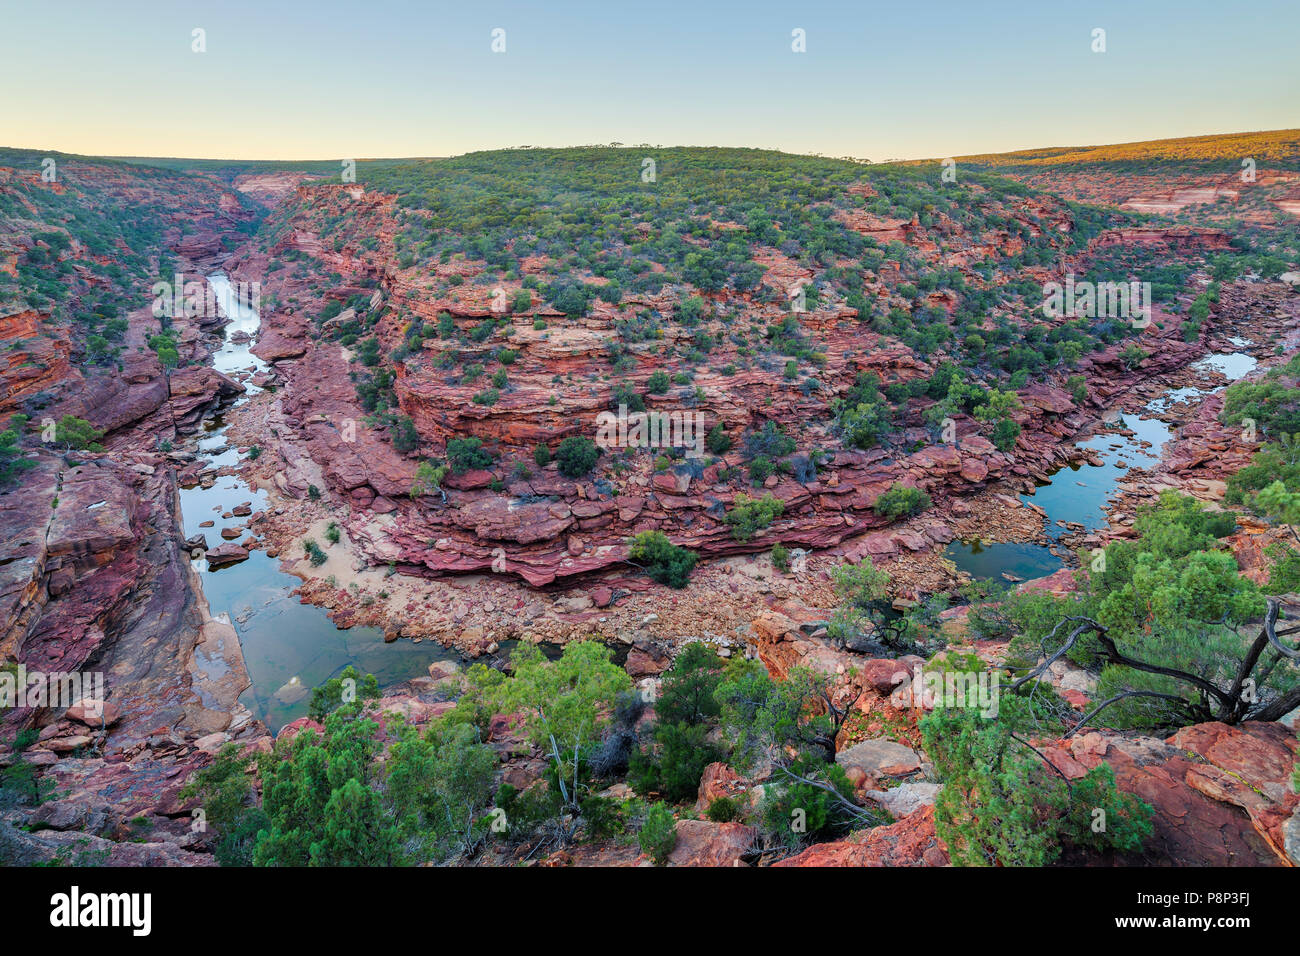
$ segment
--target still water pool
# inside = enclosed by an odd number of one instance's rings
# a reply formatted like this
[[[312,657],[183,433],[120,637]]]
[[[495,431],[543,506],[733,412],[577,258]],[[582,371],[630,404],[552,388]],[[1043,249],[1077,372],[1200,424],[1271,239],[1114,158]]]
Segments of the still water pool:
[[[1042,507],[1047,515],[1047,534],[1054,537],[1061,533],[1057,520],[1077,524],[1092,532],[1106,526],[1105,505],[1116,495],[1120,481],[1131,467],[1152,468],[1158,463],[1163,446],[1173,437],[1173,430],[1163,421],[1127,415],[1116,421],[1134,434],[1102,433],[1078,445],[1098,452],[1102,464],[1083,463],[1059,468],[1031,495],[1021,495],[1021,501]],[[960,569],[977,578],[1012,577],[1030,579],[1052,573],[1064,565],[1044,544],[988,544],[954,541],[944,553]],[[1246,353],[1207,355],[1192,367],[1201,370],[1215,370],[1233,382],[1255,370],[1257,359]],[[1210,392],[1196,387],[1173,390],[1147,404],[1147,411],[1157,414],[1173,404],[1198,400]]]

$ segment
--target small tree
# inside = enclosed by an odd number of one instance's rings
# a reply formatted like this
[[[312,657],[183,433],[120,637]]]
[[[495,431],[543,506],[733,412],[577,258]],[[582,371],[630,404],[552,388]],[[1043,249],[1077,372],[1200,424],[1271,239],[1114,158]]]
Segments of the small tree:
[[[618,695],[631,687],[631,680],[623,669],[610,661],[610,651],[598,642],[580,641],[567,644],[560,659],[554,662],[547,661],[535,644],[521,644],[512,655],[514,673],[491,690],[502,712],[524,711],[529,739],[549,752],[563,806],[576,815],[580,813],[580,765],[584,748],[599,742],[605,716],[613,710]],[[565,838],[573,832],[563,828],[562,834]]]
[[[735,742],[734,758],[744,767],[770,762],[776,778],[765,799],[769,806],[786,806],[781,802],[794,796],[796,806],[807,809],[813,796],[823,818],[818,829],[834,829],[851,824],[874,826],[878,818],[855,803],[843,770],[835,763],[836,741],[862,691],[835,688],[828,677],[802,667],[792,668],[785,681],[774,681],[760,663],[737,663],[716,692],[727,737]],[[779,829],[783,838],[791,836],[788,825]]]
[[[70,415],[64,415],[55,426],[55,441],[63,446],[65,451],[75,449],[96,452],[104,451],[99,441],[103,436],[103,431],[94,428],[89,421]]]
[[[650,806],[644,823],[638,834],[638,842],[641,850],[657,864],[662,865],[676,845],[675,819],[670,807],[662,803],[655,803]]]
[[[448,471],[448,466],[444,464],[436,465],[425,460],[417,468],[415,478],[409,493],[410,499],[415,499],[421,496],[436,493],[440,494],[445,504],[447,499],[441,485]]]
[[[432,722],[423,734],[412,728],[403,729],[401,740],[392,747],[385,764],[386,796],[396,809],[398,825],[409,846],[419,847],[419,856],[442,860],[455,855],[472,852],[482,838],[484,830],[476,825],[492,799],[499,759],[494,749],[482,742],[475,726],[442,718]]]

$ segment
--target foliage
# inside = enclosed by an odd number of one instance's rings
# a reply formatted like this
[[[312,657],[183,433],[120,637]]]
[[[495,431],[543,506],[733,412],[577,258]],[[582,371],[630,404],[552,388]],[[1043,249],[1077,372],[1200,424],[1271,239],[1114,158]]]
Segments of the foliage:
[[[180,793],[182,800],[197,799],[204,812],[204,826],[214,828],[217,836],[213,854],[221,866],[251,866],[258,831],[268,828],[270,820],[254,802],[254,792],[248,773],[253,760],[240,744],[231,742],[224,745],[211,763],[192,777]]]
[[[1095,851],[1113,850],[1134,851],[1151,832],[1151,808],[1135,797],[1120,793],[1106,764],[1071,785],[1016,732],[1043,726],[1041,716],[1025,698],[1002,694],[998,719],[987,719],[971,708],[940,706],[920,722],[926,749],[944,786],[935,804],[936,831],[948,846],[951,860],[958,865],[1045,865],[1057,859],[1064,840]],[[1093,833],[1094,810],[1105,812],[1106,830]]]
[[[657,864],[663,864],[676,845],[675,819],[670,808],[662,803],[652,803],[648,811],[645,820],[638,834],[638,843],[642,852],[652,859]]]
[[[441,492],[441,483],[445,478],[449,469],[447,465],[443,464],[435,465],[431,462],[426,461],[417,466],[416,474],[409,493],[410,498],[415,499],[421,496]]]
[[[67,449],[74,449],[99,452],[104,449],[99,442],[103,435],[103,431],[96,429],[86,420],[70,415],[65,415],[56,423],[55,440]]]
[[[489,468],[494,460],[491,453],[483,448],[482,439],[471,437],[449,439],[446,446],[446,457],[453,473],[459,475],[471,470]]]
[[[686,586],[697,559],[696,553],[680,546],[673,545],[666,535],[659,531],[645,531],[637,534],[632,540],[629,550],[629,559],[642,565],[651,578],[670,587],[680,589]]]
[[[351,704],[361,701],[380,699],[379,687],[376,677],[372,674],[361,675],[353,665],[349,665],[337,676],[312,689],[308,711],[311,718],[319,722],[328,714],[346,704]]]
[[[566,477],[576,479],[588,474],[594,466],[600,455],[600,450],[590,438],[583,436],[568,436],[560,444],[556,453],[559,471]]]
[[[769,493],[765,493],[761,499],[755,499],[743,493],[735,495],[732,507],[727,513],[724,520],[731,529],[732,537],[739,542],[749,542],[760,531],[770,525],[774,519],[784,512],[784,502]]]
[[[532,742],[546,751],[550,757],[564,803],[576,808],[579,797],[579,771],[584,747],[589,748],[600,740],[601,730],[620,693],[632,686],[626,672],[611,662],[609,650],[599,643],[587,641],[567,643],[559,661],[548,662],[534,644],[521,644],[512,655],[513,673],[493,689],[493,702],[500,712],[524,712],[525,727]]]
[[[441,719],[433,721],[422,735],[412,728],[405,728],[399,741],[393,745],[385,763],[386,797],[396,809],[397,822],[409,853],[414,849],[420,858],[443,860],[474,848],[482,834],[483,814],[492,799],[499,759],[495,751],[480,739],[477,730],[469,724]]]
[[[359,716],[356,705],[346,705],[326,716],[323,737],[308,728],[276,743],[274,752],[262,758],[263,807],[270,824],[259,832],[252,862],[259,866],[388,866],[405,862],[400,829],[392,811],[385,806],[378,787],[379,773],[373,761],[379,751],[375,721]]]
[[[918,513],[931,506],[931,500],[928,494],[921,489],[896,482],[887,490],[878,496],[873,506],[873,510],[882,517],[893,520]]]
[[[655,722],[650,744],[632,753],[629,783],[642,794],[657,793],[674,801],[685,801],[696,795],[704,768],[723,757],[719,748],[708,740],[709,733],[716,724],[721,710],[715,694],[723,679],[723,667],[715,652],[707,644],[692,642],[679,654],[672,667],[664,676],[655,708]]]
[[[1235,529],[1233,514],[1207,511],[1194,498],[1166,491],[1156,504],[1139,510],[1134,521],[1135,539],[1111,541],[1104,550],[1085,557],[1079,592],[1068,596],[1007,596],[972,620],[984,633],[999,628],[1012,635],[1012,659],[1027,669],[1044,655],[1063,650],[1076,663],[1101,669],[1096,700],[1105,702],[1104,719],[1111,726],[1158,729],[1211,720],[1273,719],[1300,704],[1300,666],[1272,649],[1261,623],[1267,609],[1265,597],[1255,583],[1241,574],[1232,553],[1221,546],[1220,538]]]

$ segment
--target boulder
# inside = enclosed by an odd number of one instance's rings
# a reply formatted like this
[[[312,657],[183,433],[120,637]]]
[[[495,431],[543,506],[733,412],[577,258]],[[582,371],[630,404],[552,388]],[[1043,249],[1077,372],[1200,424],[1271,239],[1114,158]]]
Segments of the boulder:
[[[870,777],[889,776],[900,776],[914,772],[920,768],[920,758],[914,750],[896,742],[883,738],[875,738],[860,742],[836,754],[836,762],[847,771],[856,768]]]
[[[722,823],[695,820],[678,820],[675,826],[677,841],[666,862],[671,866],[741,866],[741,856],[748,851],[757,839],[757,829],[735,822]]]

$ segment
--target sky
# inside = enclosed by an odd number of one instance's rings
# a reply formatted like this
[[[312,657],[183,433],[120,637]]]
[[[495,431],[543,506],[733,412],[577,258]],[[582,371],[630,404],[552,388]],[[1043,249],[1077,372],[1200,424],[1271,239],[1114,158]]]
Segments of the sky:
[[[476,0],[454,4],[428,0],[228,0],[224,2],[124,0],[0,1],[0,145],[99,155],[306,159],[444,156],[482,149],[602,143],[749,146],[870,159],[929,158],[1057,145],[1085,145],[1300,126],[1300,4],[1293,0],[1253,0],[1249,5],[1158,0],[1116,2],[947,0],[749,2],[656,0]],[[1093,52],[1095,29],[1105,30],[1105,52]],[[493,30],[504,30],[504,52],[493,52]],[[803,31],[805,52],[793,51],[795,30]],[[204,52],[195,52],[194,30],[203,30]]]

